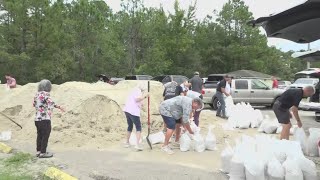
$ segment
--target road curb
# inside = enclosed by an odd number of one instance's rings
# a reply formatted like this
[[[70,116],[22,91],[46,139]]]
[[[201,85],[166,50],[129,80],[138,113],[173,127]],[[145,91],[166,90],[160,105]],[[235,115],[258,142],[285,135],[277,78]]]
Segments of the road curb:
[[[1,151],[8,154],[9,153],[11,153],[12,149],[11,147],[5,144],[0,142],[0,151]]]
[[[78,180],[78,179],[58,169],[53,167],[49,167],[45,172],[44,175],[49,178],[51,179],[58,180]]]

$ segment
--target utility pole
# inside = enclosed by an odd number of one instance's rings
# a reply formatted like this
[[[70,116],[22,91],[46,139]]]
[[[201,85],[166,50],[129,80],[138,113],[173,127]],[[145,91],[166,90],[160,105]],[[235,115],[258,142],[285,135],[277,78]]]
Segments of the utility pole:
[[[307,69],[309,69],[311,65],[309,60],[308,62],[307,60]],[[308,51],[310,51],[310,43],[308,43]]]

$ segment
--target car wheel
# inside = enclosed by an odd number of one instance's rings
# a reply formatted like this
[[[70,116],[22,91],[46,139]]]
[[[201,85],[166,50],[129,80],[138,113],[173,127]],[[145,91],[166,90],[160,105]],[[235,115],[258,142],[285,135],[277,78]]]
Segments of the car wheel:
[[[220,102],[219,102],[218,98],[215,98],[213,102],[213,109],[216,110],[221,106]]]

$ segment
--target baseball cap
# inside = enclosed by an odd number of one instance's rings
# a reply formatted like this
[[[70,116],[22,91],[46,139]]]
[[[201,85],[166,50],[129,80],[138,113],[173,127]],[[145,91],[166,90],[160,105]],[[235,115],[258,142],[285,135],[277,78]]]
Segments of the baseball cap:
[[[197,71],[193,73],[195,74],[193,75],[199,75],[199,72]]]

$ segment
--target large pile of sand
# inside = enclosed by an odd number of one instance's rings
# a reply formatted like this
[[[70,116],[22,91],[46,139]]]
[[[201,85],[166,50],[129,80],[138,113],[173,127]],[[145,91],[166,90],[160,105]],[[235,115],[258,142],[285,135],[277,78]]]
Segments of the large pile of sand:
[[[52,133],[50,139],[50,143],[60,144],[66,146],[76,146],[80,147],[88,145],[95,147],[103,147],[108,144],[123,139],[125,136],[127,126],[125,117],[122,109],[129,94],[136,85],[142,81],[123,81],[114,86],[104,83],[96,83],[92,84],[80,82],[68,82],[61,85],[53,85],[53,89],[51,93],[52,99],[58,104],[62,106],[66,109],[66,113],[60,113],[59,110],[55,110],[52,120]],[[36,130],[34,124],[35,109],[32,106],[34,96],[37,90],[37,83],[32,83],[7,91],[4,85],[0,86],[0,112],[1,112],[11,117],[24,127],[21,131],[12,123],[4,117],[0,115],[0,131],[11,129],[13,134],[12,139],[24,141],[34,141],[36,136]],[[158,114],[159,105],[162,100],[163,85],[158,82],[151,82],[150,94],[151,104],[150,106],[151,114]],[[151,117],[153,131],[158,131],[162,126],[162,122],[161,117],[152,115]],[[146,131],[147,125],[147,102],[145,100],[141,118],[143,126],[143,130]],[[147,81],[142,82],[147,84]]]

